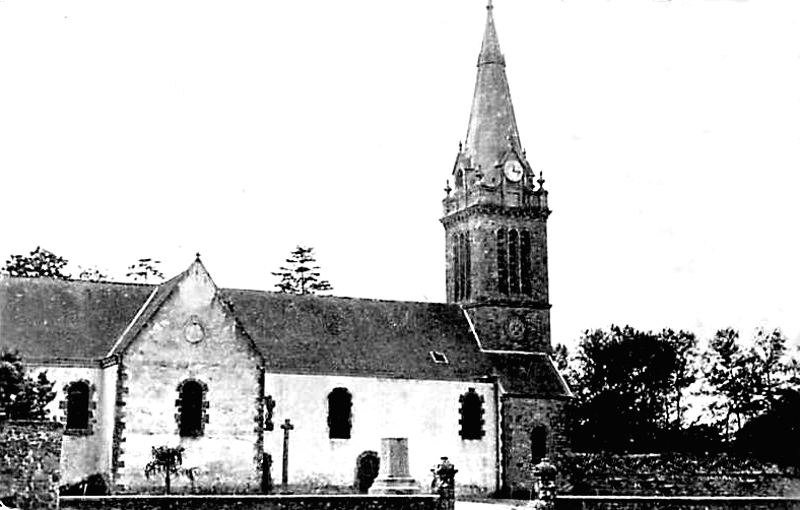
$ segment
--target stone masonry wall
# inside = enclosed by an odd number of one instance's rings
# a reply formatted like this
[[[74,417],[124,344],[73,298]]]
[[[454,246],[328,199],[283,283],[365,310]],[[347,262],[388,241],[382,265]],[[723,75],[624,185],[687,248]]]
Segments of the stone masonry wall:
[[[551,458],[568,450],[568,440],[566,435],[565,400],[518,397],[505,395],[502,399],[502,438],[504,463],[503,468],[503,493],[520,494],[530,490],[532,483],[532,469],[538,459],[532,459],[531,431],[537,426],[545,426],[547,431],[547,455]]]
[[[557,458],[564,484],[562,494],[583,495],[668,496],[725,496],[800,497],[800,469],[763,462],[751,458],[730,456],[723,454],[694,455],[682,454],[645,454],[619,455],[588,453],[575,453]]]
[[[470,252],[471,298],[464,304],[492,303],[499,299],[522,304],[527,302],[548,303],[547,235],[546,224],[543,219],[533,219],[523,216],[514,216],[503,214],[465,213],[466,217],[446,224],[446,237],[445,244],[447,295],[450,302],[453,290],[455,276],[453,242],[454,233],[469,232],[471,241]],[[531,281],[533,296],[526,298],[500,295],[498,287],[497,240],[496,233],[499,228],[526,230],[531,234]]]
[[[51,422],[19,421],[0,421],[0,498],[8,506],[15,506],[22,509],[44,509],[55,510],[59,507],[58,498],[59,468],[62,439],[62,429],[59,424]]]
[[[241,330],[226,305],[220,298],[213,283],[200,265],[196,263],[125,350],[120,363],[115,446],[115,492],[158,492],[163,490],[163,480],[157,478],[147,479],[144,474],[145,465],[151,460],[151,448],[161,446],[184,446],[183,467],[193,469],[195,480],[175,476],[172,489],[176,492],[259,492],[261,483],[262,421],[262,382],[261,359],[251,342]],[[201,431],[196,436],[180,435],[180,386],[189,379],[203,386]]]
[[[168,497],[148,496],[62,497],[62,508],[66,510],[242,510],[326,510],[335,509],[358,510],[436,510],[439,497],[432,495],[374,496],[360,495],[336,495],[316,496],[312,495],[292,496],[176,496]]]
[[[777,510],[800,509],[800,499],[794,498],[721,497],[636,497],[614,496],[559,496],[555,505],[555,510],[685,510],[725,510],[732,509],[755,510]]]

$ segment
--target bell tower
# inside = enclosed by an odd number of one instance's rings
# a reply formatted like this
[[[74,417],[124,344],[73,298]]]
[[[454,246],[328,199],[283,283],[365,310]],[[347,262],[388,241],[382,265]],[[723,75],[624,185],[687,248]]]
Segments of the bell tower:
[[[461,304],[471,319],[484,349],[508,351],[551,352],[549,313],[546,222],[550,212],[542,174],[535,174],[521,145],[505,70],[505,59],[501,51],[493,17],[493,5],[489,0],[485,29],[477,65],[477,75],[466,138],[459,147],[452,173],[452,189],[448,180],[442,221],[445,230],[447,302]]]

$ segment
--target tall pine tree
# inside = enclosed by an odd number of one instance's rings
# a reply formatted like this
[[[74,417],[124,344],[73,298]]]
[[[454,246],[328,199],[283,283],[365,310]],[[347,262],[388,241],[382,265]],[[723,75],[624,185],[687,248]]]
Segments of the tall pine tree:
[[[297,246],[286,261],[287,265],[280,267],[279,271],[270,273],[280,278],[280,282],[274,285],[282,292],[297,294],[312,294],[332,290],[332,287],[328,281],[320,278],[319,266],[314,265],[316,261],[312,247]]]

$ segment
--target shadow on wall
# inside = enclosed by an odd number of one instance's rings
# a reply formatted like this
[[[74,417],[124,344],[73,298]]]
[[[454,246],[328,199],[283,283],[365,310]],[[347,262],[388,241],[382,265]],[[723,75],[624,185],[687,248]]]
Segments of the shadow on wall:
[[[106,495],[110,494],[109,487],[105,477],[100,474],[93,474],[74,484],[59,486],[59,496],[89,496]]]
[[[380,460],[378,454],[374,451],[369,450],[362,453],[357,457],[356,466],[356,480],[357,488],[359,493],[366,494],[379,474]]]

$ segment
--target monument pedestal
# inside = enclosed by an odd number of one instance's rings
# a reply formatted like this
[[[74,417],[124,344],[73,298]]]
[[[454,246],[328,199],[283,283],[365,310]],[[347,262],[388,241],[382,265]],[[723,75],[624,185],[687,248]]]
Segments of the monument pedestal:
[[[381,442],[381,455],[379,472],[378,476],[369,490],[369,494],[420,494],[420,486],[410,475],[409,469],[408,444],[408,438],[384,438]]]

